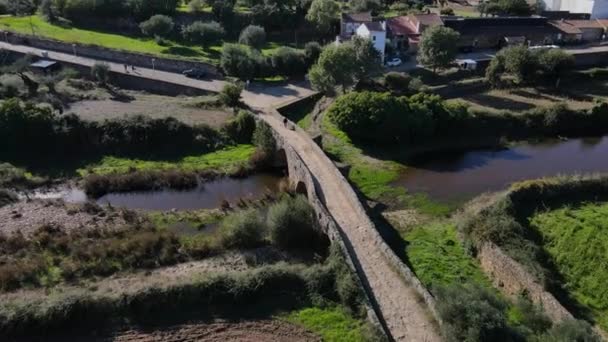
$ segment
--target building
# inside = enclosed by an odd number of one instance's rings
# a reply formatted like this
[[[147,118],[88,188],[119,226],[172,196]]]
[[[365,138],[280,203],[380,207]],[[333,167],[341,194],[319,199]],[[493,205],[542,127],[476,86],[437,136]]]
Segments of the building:
[[[381,61],[383,62],[385,57],[386,41],[386,22],[382,21],[383,22],[373,22],[365,23],[359,26],[355,32],[356,36],[357,36],[371,40],[375,49],[380,53]]]
[[[568,11],[572,13],[584,13],[589,14],[591,19],[608,19],[608,0],[541,0],[544,4],[546,11]]]
[[[501,17],[479,18],[444,17],[443,22],[445,26],[453,29],[460,33],[459,47],[464,50],[470,50],[475,48],[484,49],[492,48],[496,50],[512,43],[525,43],[529,45],[546,45],[558,42],[562,31],[558,28],[550,24],[546,17]]]
[[[605,37],[605,27],[601,20],[567,20],[563,19],[559,20],[550,21],[550,24],[562,31],[558,35],[558,41],[562,43],[574,43],[595,42],[603,40]]]
[[[386,22],[382,21],[374,21],[370,12],[364,12],[360,13],[343,13],[341,17],[341,24],[340,35],[336,39],[337,43],[351,39],[355,35],[372,41],[374,48],[379,52],[381,57],[380,62],[384,63],[386,44]]]
[[[354,35],[356,31],[362,24],[374,22],[371,13],[372,12],[363,12],[359,13],[342,13],[341,17],[340,36],[343,39],[348,39]]]
[[[417,52],[421,34],[428,28],[436,26],[442,26],[443,22],[440,16],[436,14],[423,14],[411,15],[391,18],[387,20],[387,27],[388,35],[392,47],[398,51],[405,52]]]

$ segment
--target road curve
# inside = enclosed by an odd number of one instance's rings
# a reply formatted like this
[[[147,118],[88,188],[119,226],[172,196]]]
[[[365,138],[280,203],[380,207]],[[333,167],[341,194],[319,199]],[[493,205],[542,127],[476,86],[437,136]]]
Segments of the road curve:
[[[309,168],[319,185],[328,210],[345,234],[354,251],[354,256],[360,263],[365,281],[370,285],[372,298],[378,305],[380,313],[386,324],[390,334],[395,341],[413,341],[428,342],[441,340],[437,332],[437,328],[424,302],[415,291],[392,267],[379,246],[374,243],[377,232],[365,213],[359,200],[348,195],[350,185],[337,172],[334,165],[329,158],[318,149],[312,139],[302,133],[286,128],[280,119],[272,114],[263,114],[259,116],[287,141],[297,152]]]

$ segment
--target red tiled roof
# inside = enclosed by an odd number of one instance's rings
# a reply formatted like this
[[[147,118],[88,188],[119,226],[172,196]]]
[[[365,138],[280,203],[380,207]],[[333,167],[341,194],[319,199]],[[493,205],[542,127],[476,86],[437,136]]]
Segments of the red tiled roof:
[[[600,29],[604,27],[596,20],[566,20],[568,23],[578,28],[596,28]]]
[[[421,25],[428,26],[439,26],[443,25],[443,22],[440,16],[436,14],[432,13],[430,14],[420,14],[412,15]]]
[[[553,21],[549,21],[549,24],[556,28],[563,33],[568,34],[582,34],[582,31],[577,27],[573,25],[568,21],[562,20],[557,20]]]
[[[608,19],[596,19],[596,20],[604,29],[608,29]]]
[[[394,35],[400,35],[407,36],[411,35],[418,34],[416,27],[412,24],[407,16],[398,16],[400,17],[395,17],[388,19],[386,25]]]

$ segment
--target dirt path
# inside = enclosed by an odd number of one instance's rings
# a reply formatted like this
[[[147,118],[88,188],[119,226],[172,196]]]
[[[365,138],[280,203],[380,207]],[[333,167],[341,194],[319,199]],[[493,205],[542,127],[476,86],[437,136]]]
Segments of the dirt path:
[[[365,277],[371,288],[373,299],[377,302],[392,337],[397,341],[441,341],[435,325],[424,303],[413,289],[394,271],[378,246],[374,244],[376,233],[375,228],[369,220],[358,200],[346,195],[349,193],[345,187],[351,186],[337,174],[333,163],[313,146],[314,142],[309,138],[295,131],[290,130],[284,127],[280,119],[270,114],[263,114],[262,118],[284,137],[299,154],[314,175],[322,190],[328,210],[346,234],[355,252],[355,256],[361,264]]]

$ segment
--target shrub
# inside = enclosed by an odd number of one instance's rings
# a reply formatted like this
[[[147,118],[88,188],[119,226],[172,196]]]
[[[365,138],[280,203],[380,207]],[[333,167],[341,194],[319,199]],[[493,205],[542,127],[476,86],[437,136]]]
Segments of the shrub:
[[[396,72],[390,72],[385,75],[384,80],[386,86],[390,89],[394,91],[399,91],[403,92],[409,89],[409,86],[412,79],[408,74]]]
[[[306,61],[305,54],[298,50],[292,48],[286,47],[282,47],[275,51],[271,58],[272,66],[277,74],[286,76],[290,77],[298,75],[303,75],[306,71],[307,66]]]
[[[19,201],[17,195],[13,192],[7,189],[0,188],[0,207]]]
[[[439,314],[443,320],[442,331],[444,338],[448,341],[465,341],[469,342],[506,340],[509,333],[504,312],[506,304],[488,290],[477,285],[469,284],[462,285],[458,284],[447,287],[441,287],[437,289],[438,300],[437,307]]]
[[[449,16],[454,16],[455,14],[454,10],[453,9],[449,7],[445,7],[440,10],[440,14],[442,15]]]
[[[207,5],[205,0],[191,0],[188,4],[190,11],[196,13],[203,12],[203,11],[206,6]]]
[[[224,28],[218,23],[214,21],[210,22],[195,21],[191,24],[186,26],[182,26],[181,32],[184,39],[192,43],[196,44],[200,44],[204,46],[208,46],[215,43],[219,42],[223,38],[225,34]]]
[[[174,23],[171,17],[164,15],[154,15],[147,20],[140,23],[139,27],[143,33],[149,36],[156,37],[165,37],[172,31],[174,27]]]
[[[110,67],[108,64],[101,62],[97,62],[92,66],[91,70],[91,74],[94,79],[101,84],[105,84],[108,82],[109,78]]]
[[[254,25],[250,25],[244,28],[240,34],[238,42],[241,44],[247,45],[257,49],[263,47],[266,42],[266,33],[263,27]]]
[[[573,341],[588,342],[598,342],[602,341],[602,338],[596,334],[588,323],[584,321],[571,319],[572,320],[566,320],[560,323],[555,324],[548,332],[540,336],[537,340],[540,342],[569,342]]]
[[[100,197],[108,193],[118,192],[142,191],[166,188],[181,190],[197,187],[198,183],[198,179],[195,173],[191,172],[174,170],[166,171],[137,171],[124,174],[122,173],[98,175],[92,174],[85,177],[84,182],[84,191],[90,196],[94,198]]]
[[[245,45],[233,44],[224,44],[220,60],[220,65],[227,75],[239,77],[240,79],[249,80],[259,75],[264,67],[265,61],[259,52],[251,49]]]
[[[259,149],[264,152],[270,155],[274,154],[276,150],[276,141],[272,132],[272,128],[265,123],[266,122],[258,122],[254,131],[252,140],[254,145]]]
[[[542,308],[536,306],[529,300],[527,298],[519,297],[513,306],[509,309],[508,314],[509,325],[515,327],[522,336],[531,336],[535,334],[543,333],[552,327],[552,322],[544,312]]]
[[[220,245],[226,248],[252,248],[260,246],[264,242],[264,238],[266,231],[265,225],[258,211],[254,209],[249,209],[236,212],[226,217],[222,222],[218,233]]]
[[[321,45],[317,42],[309,42],[305,44],[304,48],[304,52],[307,64],[310,65],[315,64],[318,59],[322,51],[322,49]]]
[[[236,84],[232,83],[226,83],[223,87],[218,96],[221,103],[229,107],[237,107],[240,103],[241,94],[243,90],[243,85],[239,83]]]
[[[240,110],[236,117],[228,122],[224,127],[224,132],[238,143],[250,143],[256,126],[256,122],[254,116],[249,112],[244,110]]]
[[[288,197],[270,206],[267,219],[271,242],[281,248],[287,249],[296,248],[307,248],[315,245],[320,235],[316,226],[316,221],[313,209],[304,196],[299,195],[293,198]]]

